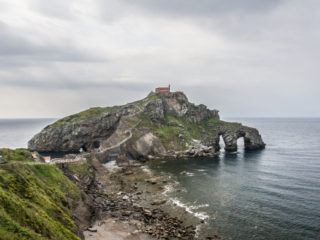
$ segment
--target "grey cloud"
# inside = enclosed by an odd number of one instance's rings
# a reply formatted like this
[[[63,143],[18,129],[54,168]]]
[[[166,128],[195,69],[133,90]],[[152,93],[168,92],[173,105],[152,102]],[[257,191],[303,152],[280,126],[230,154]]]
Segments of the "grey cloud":
[[[42,80],[38,79],[38,80],[28,77],[22,79],[17,77],[3,78],[0,79],[0,86],[7,86],[21,88],[27,88],[38,89],[39,91],[44,90],[77,90],[108,89],[114,89],[116,88],[125,90],[136,91],[141,91],[141,89],[148,89],[152,90],[156,85],[151,83],[127,82],[117,82],[113,80],[106,80],[101,82],[84,80],[62,78],[58,79],[53,77],[50,79]]]
[[[2,116],[10,116],[9,108],[6,104],[10,101],[12,108],[22,116],[30,116],[30,109],[19,106],[38,106],[32,110],[33,116],[61,116],[65,113],[69,114],[90,106],[120,104],[139,99],[145,95],[156,86],[171,84],[175,90],[184,90],[192,102],[205,104],[212,108],[218,108],[223,116],[320,116],[317,104],[320,100],[318,92],[320,71],[318,65],[320,36],[318,32],[320,3],[316,0],[305,1],[295,0],[171,0],[83,0],[77,6],[78,1],[57,2],[26,0],[33,9],[22,14],[33,24],[39,18],[48,20],[47,25],[54,28],[41,29],[38,36],[29,38],[33,30],[32,26],[24,24],[19,25],[14,19],[21,13],[21,9],[15,12],[9,7],[1,9],[0,15],[7,12],[8,19],[3,18],[0,24],[0,107]],[[93,3],[88,15],[86,9],[80,9],[81,14],[75,17],[74,6],[80,8]]]
[[[177,15],[182,15],[206,17],[211,16],[222,13],[224,14],[230,12],[264,12],[269,10],[277,6],[287,0],[220,0],[201,0],[197,1],[191,0],[140,0],[133,1],[129,0],[120,0],[132,5],[138,6],[152,11],[155,13],[165,13]]]
[[[63,45],[55,45],[43,42],[41,44],[35,44],[29,40],[16,30],[8,25],[0,21],[0,67],[3,60],[5,61],[5,65],[9,65],[8,64],[6,57],[12,57],[16,56],[19,62],[24,55],[29,57],[28,61],[32,60],[53,61],[88,61],[92,62],[97,61],[106,61],[106,59],[95,54],[86,52],[74,46],[73,42],[67,42]]]
[[[73,19],[75,14],[72,8],[72,1],[58,0],[51,1],[37,0],[33,0],[31,4],[30,5],[36,10],[44,15],[61,19],[67,20],[71,20]]]
[[[0,21],[0,56],[17,55],[24,55],[35,54],[41,52],[41,50],[35,46],[30,42],[24,39],[13,32],[8,25],[5,24]]]

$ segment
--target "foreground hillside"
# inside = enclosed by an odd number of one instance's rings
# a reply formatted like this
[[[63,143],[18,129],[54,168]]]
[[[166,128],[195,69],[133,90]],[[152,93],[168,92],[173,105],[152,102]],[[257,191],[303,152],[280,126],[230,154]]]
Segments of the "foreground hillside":
[[[30,152],[22,149],[14,150],[4,149],[0,149],[0,155],[4,156],[6,163],[0,165],[0,239],[6,240],[37,239],[81,239],[77,236],[78,229],[73,219],[72,209],[75,209],[81,199],[81,193],[77,186],[68,179],[56,165],[51,165],[34,163]]]
[[[5,163],[0,164],[0,240],[7,240],[40,240],[51,239],[55,240],[90,239],[129,239],[133,240],[150,239],[203,239],[196,237],[196,227],[192,224],[199,224],[200,220],[185,212],[184,209],[170,208],[159,189],[163,189],[164,185],[168,180],[164,176],[156,178],[143,170],[138,162],[132,165],[123,168],[107,169],[94,157],[83,163],[75,163],[51,164],[33,161],[33,153],[23,149],[14,150],[6,149],[0,149],[0,154],[4,157]]]
[[[258,130],[235,123],[221,121],[217,110],[210,110],[204,105],[196,105],[189,102],[185,94],[179,92],[155,93],[151,92],[146,98],[126,105],[102,108],[93,108],[64,118],[48,126],[30,140],[28,146],[30,150],[42,152],[77,152],[81,149],[85,151],[94,151],[100,159],[108,159],[109,150],[119,147],[119,159],[139,159],[144,160],[156,157],[163,157],[210,156],[219,152],[219,147],[220,136],[222,136],[227,151],[237,151],[237,138],[244,137],[245,149],[252,150],[264,148],[264,144]]]

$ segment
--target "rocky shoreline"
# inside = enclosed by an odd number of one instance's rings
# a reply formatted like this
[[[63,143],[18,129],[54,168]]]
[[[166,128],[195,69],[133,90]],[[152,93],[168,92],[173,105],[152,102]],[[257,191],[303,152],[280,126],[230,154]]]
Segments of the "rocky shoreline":
[[[216,235],[211,237],[201,238],[197,237],[196,225],[201,224],[205,224],[205,221],[196,218],[182,208],[167,204],[168,199],[163,196],[164,187],[168,180],[163,176],[159,176],[155,177],[144,171],[139,162],[132,162],[123,167],[106,168],[98,161],[92,158],[91,165],[91,171],[95,173],[94,177],[90,178],[86,175],[77,175],[71,174],[62,164],[60,167],[70,179],[74,181],[87,196],[91,200],[89,206],[91,214],[91,219],[90,224],[83,228],[85,239],[94,240],[105,239],[106,236],[112,236],[116,239],[183,239],[187,240],[196,239],[219,239],[220,237]]]

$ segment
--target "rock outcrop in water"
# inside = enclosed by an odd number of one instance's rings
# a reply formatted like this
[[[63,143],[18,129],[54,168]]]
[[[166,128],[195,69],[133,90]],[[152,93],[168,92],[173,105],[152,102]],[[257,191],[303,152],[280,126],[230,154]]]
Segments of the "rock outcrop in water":
[[[257,129],[244,126],[239,123],[233,123],[221,121],[217,110],[210,110],[204,105],[196,105],[189,102],[185,94],[181,93],[155,93],[151,92],[145,99],[122,106],[118,106],[103,108],[92,108],[83,112],[64,118],[48,126],[30,140],[27,147],[31,150],[42,152],[76,152],[80,149],[93,152],[103,161],[108,161],[110,153],[116,155],[116,159],[124,161],[131,158],[144,160],[161,156],[183,157],[188,156],[209,156],[218,152],[220,148],[219,141],[222,135],[226,151],[237,151],[237,138],[244,138],[245,149],[252,150],[264,148],[265,145]]]

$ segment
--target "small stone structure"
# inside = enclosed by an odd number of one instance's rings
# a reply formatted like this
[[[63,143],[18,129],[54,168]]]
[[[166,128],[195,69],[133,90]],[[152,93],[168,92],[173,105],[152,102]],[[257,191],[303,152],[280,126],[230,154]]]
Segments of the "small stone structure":
[[[159,87],[155,89],[156,94],[157,93],[164,92],[170,92],[170,85],[167,87]]]

